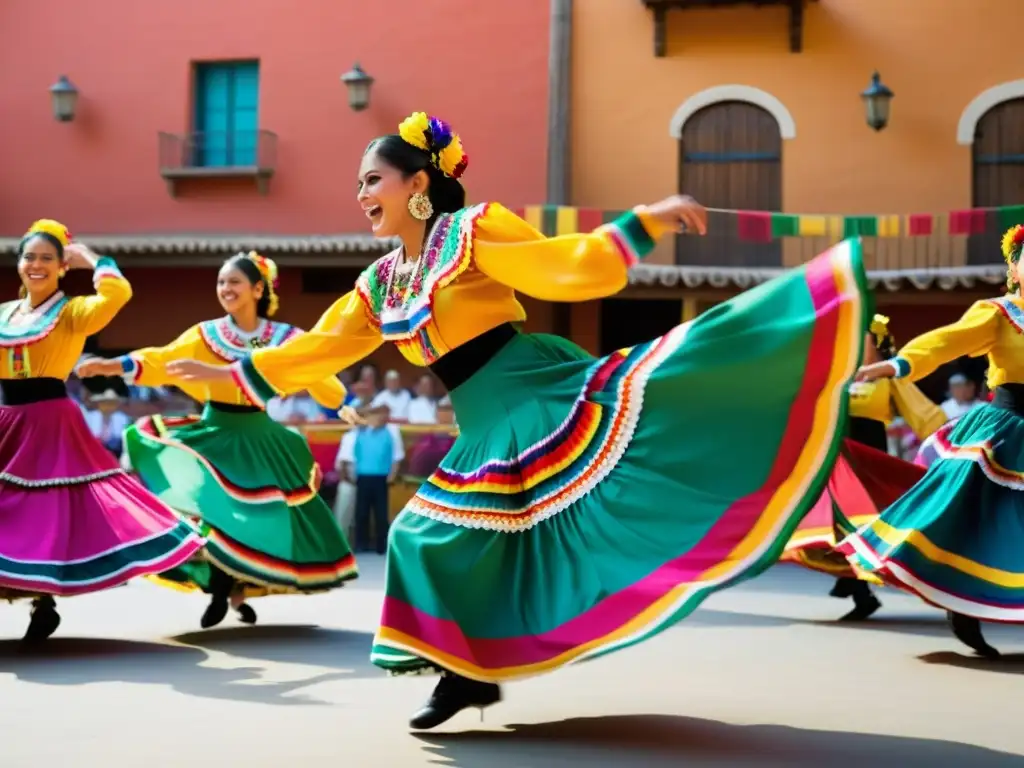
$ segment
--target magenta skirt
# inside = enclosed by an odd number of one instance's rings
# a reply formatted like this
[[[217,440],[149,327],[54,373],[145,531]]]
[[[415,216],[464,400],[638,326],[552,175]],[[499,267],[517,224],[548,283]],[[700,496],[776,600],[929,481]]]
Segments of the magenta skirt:
[[[188,561],[204,546],[198,532],[122,470],[117,460],[90,434],[78,405],[66,398],[23,405],[0,407],[0,598],[7,599],[45,594],[67,596],[88,593],[119,585],[134,577],[160,573]]]

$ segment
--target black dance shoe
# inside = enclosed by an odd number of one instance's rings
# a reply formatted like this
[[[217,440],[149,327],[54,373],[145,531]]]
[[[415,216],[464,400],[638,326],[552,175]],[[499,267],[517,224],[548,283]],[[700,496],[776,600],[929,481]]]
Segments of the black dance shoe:
[[[227,615],[229,607],[228,597],[214,596],[201,618],[201,628],[206,629],[211,628],[221,623]]]
[[[855,608],[840,618],[840,622],[853,622],[864,621],[874,614],[882,605],[865,582],[857,580],[850,588],[850,596],[854,599]]]
[[[61,618],[56,610],[54,598],[47,596],[33,600],[30,622],[23,639],[24,643],[39,643],[46,640],[54,633],[61,623]]]
[[[243,602],[236,609],[239,620],[243,623],[253,625],[257,623],[257,614],[253,608],[247,603]]]
[[[434,728],[446,722],[458,713],[467,708],[479,708],[482,714],[483,710],[501,700],[501,690],[497,684],[474,681],[445,671],[424,707],[415,713],[410,721],[410,727],[417,730],[425,730]]]
[[[981,630],[980,621],[976,618],[953,612],[948,610],[947,619],[955,637],[973,650],[980,656],[987,659],[999,659],[1001,655],[999,651],[987,643]]]

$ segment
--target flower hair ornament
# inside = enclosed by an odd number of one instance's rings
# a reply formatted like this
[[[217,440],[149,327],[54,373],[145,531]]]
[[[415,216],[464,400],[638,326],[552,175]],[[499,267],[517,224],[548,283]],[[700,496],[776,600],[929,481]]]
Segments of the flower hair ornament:
[[[277,293],[279,283],[278,268],[274,261],[253,250],[244,256],[254,263],[265,283],[269,296],[269,304],[267,312],[268,317],[275,315],[279,307],[279,299]]]
[[[1001,252],[1008,266],[1007,285],[1009,290],[1013,290],[1017,285],[1013,268],[1020,260],[1024,246],[1024,225],[1015,225],[1007,230],[1004,234],[1001,241]]]
[[[448,123],[436,117],[430,116],[423,112],[415,112],[401,123],[398,130],[399,136],[406,142],[428,153],[432,165],[450,178],[459,179],[468,166],[468,154],[464,151],[461,140]]]
[[[895,339],[891,334],[889,328],[890,318],[881,314],[875,314],[869,326],[869,330],[875,340],[876,347],[881,351],[887,344],[895,348]]]
[[[66,226],[56,220],[48,219],[41,219],[34,222],[27,231],[24,236],[25,239],[38,234],[46,234],[51,236],[58,240],[63,247],[67,247],[72,241],[72,235]]]

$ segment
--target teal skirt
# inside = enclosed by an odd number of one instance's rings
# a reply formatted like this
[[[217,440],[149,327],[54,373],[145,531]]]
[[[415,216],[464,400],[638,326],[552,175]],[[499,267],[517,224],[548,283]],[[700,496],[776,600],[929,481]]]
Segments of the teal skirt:
[[[151,492],[179,513],[199,521],[207,543],[201,557],[159,576],[166,586],[209,591],[210,563],[237,578],[248,596],[295,592],[318,592],[338,587],[358,574],[355,558],[331,510],[318,493],[321,473],[304,438],[272,420],[265,412],[225,412],[207,403],[201,417],[146,417],[125,431],[125,443],[133,469]]]
[[[686,617],[711,593],[759,574],[777,561],[800,520],[822,492],[842,438],[847,386],[858,365],[870,310],[858,241],[847,241],[809,264],[720,305],[658,339],[596,359],[565,339],[544,335],[518,335],[450,395],[462,431],[448,455],[396,519],[390,531],[384,610],[372,653],[374,663],[396,674],[444,668],[474,679],[497,682],[540,673],[641,642]]]
[[[1024,418],[1013,411],[987,404],[976,408],[935,434],[935,458],[923,478],[876,519],[845,539],[839,547],[854,566],[917,595],[937,607],[985,620],[1024,623]]]

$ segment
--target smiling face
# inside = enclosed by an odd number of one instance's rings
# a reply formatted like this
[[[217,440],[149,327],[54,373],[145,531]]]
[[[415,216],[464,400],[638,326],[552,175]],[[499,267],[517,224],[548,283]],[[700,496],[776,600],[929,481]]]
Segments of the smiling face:
[[[357,181],[357,200],[370,221],[372,232],[378,237],[384,238],[398,236],[416,222],[409,211],[409,199],[418,192],[425,192],[428,185],[427,175],[422,171],[405,178],[401,171],[390,165],[372,148],[363,157]]]
[[[18,274],[30,298],[44,298],[57,291],[60,271],[62,267],[62,261],[57,247],[47,239],[41,236],[36,236],[29,239],[24,245],[18,261]]]
[[[226,313],[234,315],[256,305],[263,293],[263,282],[254,285],[245,274],[236,267],[226,264],[221,269],[218,275],[217,286],[217,293],[219,302]]]

